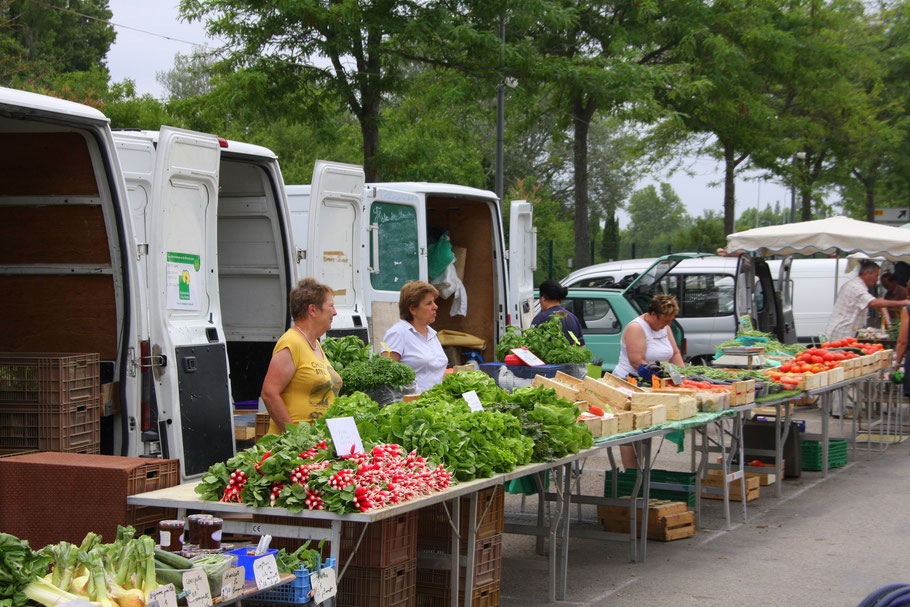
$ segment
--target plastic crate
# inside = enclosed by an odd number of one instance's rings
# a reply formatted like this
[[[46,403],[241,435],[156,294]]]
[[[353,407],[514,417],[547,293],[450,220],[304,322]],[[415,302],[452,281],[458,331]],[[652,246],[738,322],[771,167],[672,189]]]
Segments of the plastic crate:
[[[474,556],[474,578],[473,587],[478,587],[500,582],[501,578],[502,550],[502,534],[477,541]],[[434,569],[419,567],[417,571],[417,587],[430,587],[444,589],[449,589],[451,584],[451,572],[447,569]],[[434,554],[451,555],[450,541],[446,539],[435,539],[435,547],[421,538],[421,545],[420,552],[429,552]],[[459,588],[465,588],[466,566],[460,566]]]
[[[271,420],[270,415],[266,413],[257,413],[255,417],[255,438],[257,441],[268,433]]]
[[[380,568],[366,567],[348,567],[341,579],[338,588],[338,607],[414,607],[416,599],[416,563],[414,559],[391,567]]]
[[[478,492],[477,507],[477,518],[479,525],[476,535],[476,539],[485,539],[502,533],[504,526],[504,487],[499,485]],[[451,507],[447,513],[445,504],[441,503],[421,508],[418,512],[418,546],[423,538],[449,538],[452,531],[450,521]],[[468,513],[470,501],[468,497],[462,497],[460,504],[460,520],[459,533],[463,539],[462,543],[466,545],[466,538],[468,534],[461,532],[466,530],[468,525]]]
[[[417,587],[417,594],[416,607],[447,607],[451,604],[449,589],[443,590],[429,587]],[[485,586],[475,588],[472,593],[471,607],[497,607],[500,603],[500,583],[496,582]],[[459,591],[459,605],[463,604],[464,592]]]
[[[803,439],[801,443],[801,458],[802,470],[811,471],[823,471],[822,450],[820,441]],[[836,439],[835,440],[829,440],[828,469],[846,466],[848,459],[848,440]]]
[[[43,404],[63,404],[84,401],[100,401],[100,362],[98,353],[86,354],[54,353],[0,353],[0,402],[31,402]]]
[[[26,402],[0,402],[0,449],[26,451],[39,449],[39,442],[38,404]]]
[[[416,557],[418,519],[417,512],[412,511],[369,524],[367,530],[363,533],[364,523],[343,523],[341,531],[341,557],[345,563],[360,539],[360,544],[349,564],[356,567],[383,568],[394,566],[412,560]]]
[[[38,448],[45,451],[67,451],[100,445],[100,430],[101,406],[100,397],[95,399],[62,404],[38,404]]]
[[[695,473],[661,470],[656,469],[651,471],[650,479],[652,483],[660,482],[682,484],[694,486],[696,482],[696,477]],[[650,499],[660,499],[685,502],[690,508],[695,506],[695,493],[693,492],[658,489],[651,488],[649,495]],[[630,495],[635,483],[638,473],[638,469],[629,469],[618,473],[617,482],[617,496]],[[604,497],[611,497],[612,477],[609,471],[605,476]],[[642,497],[642,486],[637,497]]]
[[[146,464],[139,466],[131,471],[127,480],[127,495],[133,495],[175,486],[180,484],[179,460],[173,459],[166,460],[154,459],[148,459]],[[142,526],[148,523],[156,523],[161,520],[176,519],[176,509],[147,506],[127,506],[127,521],[134,526]]]
[[[311,588],[311,584],[310,580],[311,572],[305,568],[295,570],[295,579],[288,584],[257,594],[254,600],[258,603],[304,604],[312,601],[309,595]],[[330,558],[322,565],[321,570],[332,568],[337,570],[336,563],[334,558]]]

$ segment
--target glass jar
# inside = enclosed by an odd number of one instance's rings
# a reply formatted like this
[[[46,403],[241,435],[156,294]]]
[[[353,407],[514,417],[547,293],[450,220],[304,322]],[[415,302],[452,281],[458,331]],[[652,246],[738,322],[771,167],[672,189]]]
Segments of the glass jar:
[[[214,517],[210,514],[194,514],[186,517],[186,526],[185,543],[191,545],[198,545],[200,542],[200,528],[199,521]]]
[[[170,552],[177,552],[183,550],[184,538],[184,521],[180,520],[164,520],[159,522],[158,526],[159,534],[159,543],[162,550]]]
[[[199,540],[198,545],[201,550],[215,550],[221,548],[221,542],[223,523],[223,519],[215,517],[209,517],[198,521],[199,529]]]

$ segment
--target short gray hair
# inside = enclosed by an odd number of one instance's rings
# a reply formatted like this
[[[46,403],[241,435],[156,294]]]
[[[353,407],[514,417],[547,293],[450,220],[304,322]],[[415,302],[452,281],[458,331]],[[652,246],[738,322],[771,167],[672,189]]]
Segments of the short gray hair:
[[[860,275],[874,272],[879,270],[879,266],[874,262],[870,260],[865,260],[861,262],[860,267],[859,273]]]

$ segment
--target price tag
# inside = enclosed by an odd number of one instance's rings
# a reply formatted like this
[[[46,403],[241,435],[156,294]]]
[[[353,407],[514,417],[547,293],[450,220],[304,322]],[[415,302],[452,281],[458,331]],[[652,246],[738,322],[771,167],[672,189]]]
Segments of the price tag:
[[[530,366],[542,366],[546,363],[538,357],[532,352],[526,348],[514,348],[510,351],[526,364]]]
[[[381,341],[379,343],[380,345],[387,354],[391,354],[392,352],[390,348],[385,342]]]
[[[353,445],[354,452],[362,452],[364,449],[360,435],[353,417],[330,418],[325,420],[338,456],[347,455],[351,454]]]
[[[213,603],[207,576],[205,570],[200,567],[185,572],[182,577],[183,581],[183,588],[187,595],[187,601],[188,607],[211,607]]]
[[[325,568],[318,572],[311,575],[311,583],[314,603],[318,604],[336,595],[337,589],[335,570],[331,568]]]
[[[739,318],[740,331],[743,333],[754,330],[750,316],[744,315]]]
[[[568,333],[569,337],[573,340],[574,344],[580,346],[581,344],[580,340],[577,337],[572,331],[568,331]]]
[[[472,412],[473,411],[484,411],[483,407],[475,390],[470,391],[462,394],[462,398],[464,398]]]
[[[270,554],[262,558],[254,560],[254,574],[257,588],[262,589],[276,585],[280,582],[280,578],[274,554]]]
[[[243,566],[231,568],[224,572],[222,577],[221,596],[222,601],[226,601],[234,598],[238,596],[242,593],[244,586],[244,577],[245,571]]]
[[[153,607],[153,602],[156,603],[160,607],[177,607],[177,595],[173,584],[167,584],[149,592],[148,601],[148,607]]]

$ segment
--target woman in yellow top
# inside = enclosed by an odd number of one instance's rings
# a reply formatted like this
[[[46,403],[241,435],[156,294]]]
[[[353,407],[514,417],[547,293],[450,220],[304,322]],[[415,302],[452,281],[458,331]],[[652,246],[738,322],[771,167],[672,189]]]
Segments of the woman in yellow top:
[[[294,325],[280,337],[275,347],[262,388],[261,396],[271,417],[269,430],[271,434],[284,432],[286,423],[314,422],[324,414],[340,391],[342,380],[324,354],[318,341],[331,327],[333,318],[336,314],[332,289],[311,278],[306,278],[299,281],[290,294],[290,309]]]

